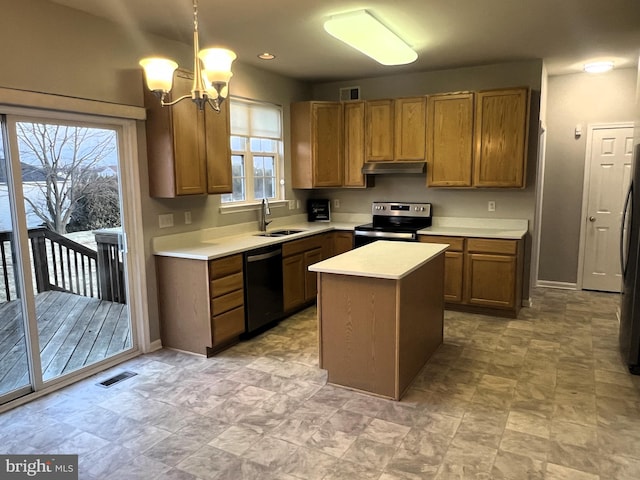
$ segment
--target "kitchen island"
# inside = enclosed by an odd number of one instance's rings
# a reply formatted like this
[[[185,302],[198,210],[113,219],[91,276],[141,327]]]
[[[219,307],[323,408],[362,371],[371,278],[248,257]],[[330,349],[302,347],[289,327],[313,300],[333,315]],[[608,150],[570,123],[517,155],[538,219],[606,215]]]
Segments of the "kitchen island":
[[[318,272],[319,366],[327,370],[330,383],[389,398],[399,400],[423,366],[443,341],[443,322],[444,254],[447,244],[378,241],[310,266],[308,270]]]

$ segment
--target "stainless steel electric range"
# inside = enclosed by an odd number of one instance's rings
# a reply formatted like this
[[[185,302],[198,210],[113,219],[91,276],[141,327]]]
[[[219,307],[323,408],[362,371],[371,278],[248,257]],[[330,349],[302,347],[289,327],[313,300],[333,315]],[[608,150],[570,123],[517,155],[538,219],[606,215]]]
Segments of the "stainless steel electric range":
[[[426,203],[373,202],[372,207],[373,218],[371,223],[355,227],[354,231],[355,235],[354,246],[358,247],[379,240],[408,241],[418,241],[418,231],[432,225],[432,204]]]

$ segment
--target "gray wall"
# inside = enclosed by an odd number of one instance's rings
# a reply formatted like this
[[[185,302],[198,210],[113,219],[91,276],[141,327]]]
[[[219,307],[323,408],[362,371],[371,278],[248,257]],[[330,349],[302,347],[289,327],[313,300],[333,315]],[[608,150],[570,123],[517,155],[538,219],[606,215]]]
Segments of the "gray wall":
[[[129,105],[143,106],[142,73],[137,63],[141,57],[159,53],[173,58],[186,68],[192,68],[192,46],[166,40],[119,27],[112,23],[68,8],[40,0],[0,0],[2,15],[2,28],[0,32],[0,57],[4,61],[0,73],[0,87],[34,91]],[[170,200],[159,200],[148,197],[148,176],[144,122],[138,123],[140,185],[144,231],[133,233],[144,237],[147,277],[151,340],[160,338],[158,316],[154,259],[151,253],[151,239],[155,236],[248,221],[257,220],[255,212],[219,215],[219,196],[208,196]],[[310,89],[308,85],[242,64],[241,60],[234,63],[234,75],[230,89],[230,94],[284,105],[284,137],[288,139],[289,123],[288,107],[291,102],[310,98]],[[168,229],[158,229],[157,214],[174,212],[176,226]],[[299,198],[303,206],[307,192],[295,192],[286,186],[287,198]],[[185,226],[182,213],[185,209],[192,212],[193,224]],[[274,216],[303,212],[299,210],[274,209]],[[290,178],[289,157],[285,152],[285,175],[288,185]]]
[[[434,216],[497,218],[515,218],[529,220],[529,233],[526,242],[524,298],[528,298],[531,255],[531,241],[534,225],[536,202],[536,174],[538,147],[538,131],[543,64],[540,60],[528,61],[392,76],[313,85],[313,99],[337,101],[340,87],[360,86],[362,99],[371,99],[430,94],[445,92],[527,86],[532,90],[527,173],[527,187],[523,189],[457,189],[427,188],[425,175],[404,175],[378,176],[374,188],[364,190],[352,189],[330,189],[313,191],[312,196],[340,199],[340,208],[335,212],[362,213],[370,212],[371,202],[377,200],[424,201],[433,203]],[[496,212],[488,212],[486,203],[491,200],[496,202]]]
[[[604,74],[592,75],[585,73],[548,77],[547,130],[541,232],[539,271],[538,280],[574,284],[578,281],[577,275],[579,260],[578,255],[580,234],[585,158],[588,124],[600,123],[631,122],[635,120],[634,101],[636,93],[637,70],[631,69],[617,69]],[[583,136],[575,139],[574,130],[577,124],[582,124]]]

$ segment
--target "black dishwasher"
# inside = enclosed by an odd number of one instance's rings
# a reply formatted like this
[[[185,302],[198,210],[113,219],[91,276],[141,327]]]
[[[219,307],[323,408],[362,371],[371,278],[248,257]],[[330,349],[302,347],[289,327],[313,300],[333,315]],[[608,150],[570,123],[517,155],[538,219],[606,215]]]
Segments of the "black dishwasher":
[[[284,314],[283,288],[282,251],[281,245],[275,245],[244,252],[244,269],[245,313],[246,334],[251,335],[270,323],[281,319]]]

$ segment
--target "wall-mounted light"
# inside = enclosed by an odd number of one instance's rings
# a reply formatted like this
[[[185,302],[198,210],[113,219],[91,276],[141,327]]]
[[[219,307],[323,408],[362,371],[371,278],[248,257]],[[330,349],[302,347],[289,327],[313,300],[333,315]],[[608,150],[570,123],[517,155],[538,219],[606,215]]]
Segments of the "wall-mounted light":
[[[236,55],[233,51],[223,48],[210,48],[199,50],[197,0],[193,0],[194,36],[194,80],[191,93],[167,103],[166,98],[172,87],[174,71],[178,68],[178,64],[170,59],[155,57],[145,58],[139,61],[144,70],[148,88],[158,96],[162,106],[171,106],[189,97],[202,111],[207,103],[216,111],[220,112],[220,106],[228,95],[228,84],[232,75],[231,64],[236,59]]]
[[[614,68],[614,61],[599,61],[595,62],[584,64],[584,71],[588,73],[602,73],[610,71]]]
[[[384,65],[401,65],[411,63],[417,59],[417,53],[395,34],[381,23],[366,10],[360,10],[332,16],[324,24],[324,29],[331,35]]]

